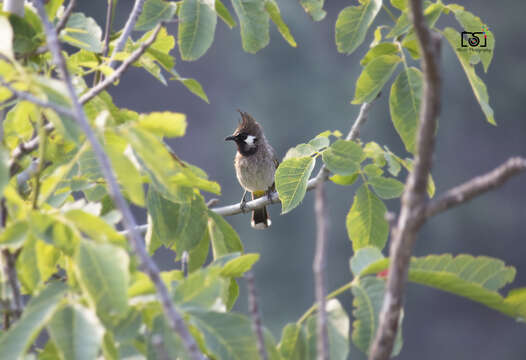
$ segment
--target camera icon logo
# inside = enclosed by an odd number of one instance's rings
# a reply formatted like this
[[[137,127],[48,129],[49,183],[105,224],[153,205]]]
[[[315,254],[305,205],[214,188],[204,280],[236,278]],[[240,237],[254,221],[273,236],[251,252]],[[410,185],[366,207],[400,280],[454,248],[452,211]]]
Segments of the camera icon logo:
[[[483,32],[471,32],[463,31],[461,34],[461,46],[466,48],[469,44],[470,47],[486,47],[487,45],[487,37],[485,31]],[[482,42],[481,40],[482,37]]]

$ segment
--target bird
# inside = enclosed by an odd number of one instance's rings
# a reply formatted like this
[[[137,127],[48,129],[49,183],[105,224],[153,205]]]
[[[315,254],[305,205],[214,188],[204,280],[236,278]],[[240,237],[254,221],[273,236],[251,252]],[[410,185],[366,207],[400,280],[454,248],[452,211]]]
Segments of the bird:
[[[251,192],[253,200],[266,195],[270,197],[271,193],[275,190],[274,176],[279,163],[274,150],[267,140],[263,132],[261,125],[257,122],[248,113],[238,110],[241,116],[241,120],[238,126],[232,135],[225,138],[225,141],[234,141],[237,146],[237,152],[234,161],[234,165],[237,178],[244,191],[241,201],[241,209],[244,209],[246,202],[246,196],[247,192]],[[271,221],[266,207],[252,211],[251,226],[255,229],[261,230],[266,229],[271,226]]]

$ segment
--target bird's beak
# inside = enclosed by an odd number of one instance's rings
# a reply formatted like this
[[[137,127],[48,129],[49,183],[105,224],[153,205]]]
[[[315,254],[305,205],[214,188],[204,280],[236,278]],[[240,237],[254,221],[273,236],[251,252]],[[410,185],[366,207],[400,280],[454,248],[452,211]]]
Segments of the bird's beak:
[[[232,135],[227,137],[226,136],[225,141],[231,141],[236,139],[236,136]]]

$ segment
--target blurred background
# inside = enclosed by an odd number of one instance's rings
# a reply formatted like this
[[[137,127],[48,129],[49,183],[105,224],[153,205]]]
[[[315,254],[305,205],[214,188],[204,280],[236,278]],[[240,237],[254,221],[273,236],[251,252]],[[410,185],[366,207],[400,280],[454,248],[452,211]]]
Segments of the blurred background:
[[[338,54],[334,40],[334,26],[339,10],[358,1],[328,1],[325,6],[328,15],[322,22],[314,23],[296,1],[279,1],[282,14],[298,44],[297,48],[290,48],[271,23],[271,44],[254,56],[243,52],[238,27],[231,30],[219,19],[213,45],[204,57],[193,63],[181,62],[176,48],[177,70],[183,77],[193,77],[200,81],[210,100],[208,105],[175,81],[164,86],[143,70],[132,69],[111,92],[117,105],[141,112],[170,110],[187,114],[188,128],[186,136],[170,143],[180,157],[203,168],[222,188],[220,206],[238,202],[242,193],[233,170],[234,144],[223,141],[237,126],[238,108],[250,113],[263,125],[266,135],[280,157],[284,156],[288,148],[308,140],[327,129],[347,132],[358,112],[360,106],[350,105],[356,80],[361,70],[359,63],[372,39],[372,31],[362,46],[350,56]],[[506,1],[461,1],[457,2],[483,19],[497,38],[493,61],[486,75],[481,67],[476,70],[488,87],[498,127],[487,124],[458,60],[447,43],[443,42],[442,66],[444,79],[442,105],[433,172],[438,194],[476,175],[489,171],[513,155],[526,156],[526,115],[523,102],[526,98],[525,48],[518,30],[523,27],[523,18],[517,15],[526,13],[526,2]],[[403,329],[405,343],[399,359],[526,359],[526,326],[481,305],[440,291],[409,283]],[[255,231],[250,226],[250,214],[226,218],[238,232],[247,252],[259,252],[261,256],[254,269],[264,323],[279,341],[285,323],[296,321],[314,302],[312,266],[315,228],[312,192],[308,193],[302,205],[287,215],[280,216],[280,205],[275,205],[270,209],[274,225],[267,231]],[[414,252],[417,256],[442,253],[484,255],[496,257],[517,268],[517,277],[512,287],[526,286],[526,174],[510,180],[504,187],[430,220],[419,235]],[[353,251],[345,229],[345,219],[357,187],[339,187],[331,183],[327,185],[330,215],[330,240],[328,258],[328,291],[332,290],[351,280],[348,263]],[[390,121],[388,103],[389,83],[384,94],[375,104],[361,134],[362,141],[375,141],[402,156],[408,156]],[[106,0],[80,1],[77,8],[104,25]],[[132,0],[120,0],[115,25],[121,27],[132,5]],[[245,284],[241,280],[241,293],[235,310],[247,312]],[[157,256],[163,268],[174,267],[173,258],[169,253]],[[451,26],[460,29],[451,16],[442,15],[438,27]],[[345,294],[339,298],[350,316],[352,296]],[[372,29],[381,23],[393,23],[382,10]],[[350,359],[365,359],[365,355],[351,347]],[[394,200],[387,203],[388,209],[397,213],[400,201]],[[176,35],[176,24],[169,26],[169,33]],[[136,212],[140,221],[145,222],[144,213]]]

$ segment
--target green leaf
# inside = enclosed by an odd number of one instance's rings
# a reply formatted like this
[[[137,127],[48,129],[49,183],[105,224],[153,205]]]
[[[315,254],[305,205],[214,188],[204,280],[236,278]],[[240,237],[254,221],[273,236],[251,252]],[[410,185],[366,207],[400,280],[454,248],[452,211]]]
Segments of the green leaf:
[[[398,45],[391,43],[379,43],[379,44],[371,48],[365,55],[360,62],[361,66],[366,66],[370,61],[379,56],[384,55],[396,55],[399,51]]]
[[[493,34],[482,21],[481,19],[463,8],[463,7],[454,4],[450,4],[446,7],[453,12],[458,22],[461,24],[465,31],[472,32],[481,32],[485,33],[476,35],[480,38],[481,44],[478,49],[489,50],[476,53],[482,62],[485,71],[486,73],[492,60],[495,47],[495,38]],[[486,47],[480,47],[484,42],[486,43]]]
[[[381,167],[385,166],[386,162],[384,155],[384,150],[375,142],[370,142],[365,145],[365,146],[363,150],[366,157],[371,159],[373,160],[375,165]]]
[[[420,71],[414,67],[410,67],[399,74],[396,79],[391,88],[389,102],[392,122],[395,127],[408,152],[415,154],[416,149],[416,135],[419,119],[422,90],[422,75]]]
[[[392,6],[402,11],[406,9],[407,7],[407,0],[392,0],[390,1]]]
[[[5,16],[0,16],[0,37],[3,39],[0,43],[0,53],[10,58],[14,58],[13,47],[13,30],[9,21]]]
[[[264,0],[231,0],[235,11],[239,20],[242,43],[244,51],[254,54],[255,53],[268,45],[269,41],[269,17],[268,13],[264,11]]]
[[[374,246],[382,250],[387,240],[389,228],[388,222],[385,219],[386,208],[382,201],[370,190],[366,184],[363,184],[358,190],[354,198],[352,207],[347,215],[346,222],[347,229],[354,251],[367,246]]]
[[[201,269],[190,274],[175,285],[172,292],[174,301],[181,310],[186,311],[194,309],[205,310],[211,310],[222,311],[225,305],[222,300],[228,288],[229,282],[219,276],[219,271],[208,268],[206,269]]]
[[[180,187],[179,192],[180,199],[176,202],[170,201],[161,196],[158,192],[151,188],[149,189],[147,197],[147,206],[149,217],[149,222],[151,229],[151,236],[156,237],[163,244],[167,247],[171,247],[181,256],[183,251],[189,251],[198,245],[206,230],[207,220],[207,208],[201,195],[196,194],[189,188]]]
[[[404,10],[397,20],[394,27],[391,30],[386,36],[386,38],[397,38],[406,33],[410,30],[412,26],[412,22],[409,18],[409,14],[408,10]]]
[[[288,42],[291,47],[298,47],[292,35],[291,34],[289,29],[282,19],[278,5],[275,0],[265,0],[265,9],[268,14],[277,27],[280,33],[284,39]]]
[[[387,150],[386,152],[390,157],[391,158],[395,160],[401,165],[408,171],[411,172],[413,168],[413,164],[412,160],[408,158],[404,159],[401,158],[397,156],[393,153],[391,151]],[[428,178],[427,190],[429,197],[433,198],[435,191],[435,185],[431,175],[431,173]]]
[[[236,26],[236,22],[235,21],[232,17],[229,11],[225,6],[220,0],[215,0],[215,10],[218,16],[231,28],[235,27]]]
[[[226,277],[239,277],[243,276],[246,272],[250,270],[255,263],[259,260],[259,254],[255,253],[250,254],[245,254],[235,258],[229,261],[223,266],[221,270],[220,275]]]
[[[355,345],[366,354],[369,354],[369,349],[374,339],[378,327],[379,315],[383,300],[385,288],[385,280],[373,277],[359,278],[359,280],[351,289],[354,296],[353,305],[354,308],[353,313],[355,320],[353,324],[352,339]],[[401,327],[399,324],[399,330],[396,337],[394,347],[391,356],[395,356],[399,354],[402,346]]]
[[[10,150],[14,149],[20,142],[24,142],[30,140],[34,131],[32,124],[38,122],[40,114],[35,104],[24,101],[19,101],[8,113],[3,122],[4,138],[5,143]]]
[[[349,330],[349,320],[348,316],[338,300],[332,299],[326,303],[327,320],[329,344],[329,358],[332,360],[346,360],[349,352],[349,342],[348,338]],[[309,316],[304,327],[306,335],[307,349],[307,354],[304,359],[313,360],[317,359],[317,353],[316,349],[317,339],[317,317],[315,313],[314,315]]]
[[[215,12],[213,3],[202,0],[183,0],[179,10],[179,16],[178,39],[180,53],[183,60],[190,61],[198,59],[206,52],[213,42],[217,20],[217,17]]]
[[[481,107],[483,112],[485,115],[488,122],[493,125],[496,125],[494,117],[493,111],[489,104],[489,98],[486,86],[482,80],[477,75],[473,66],[470,62],[470,53],[467,51],[461,51],[458,46],[459,38],[458,32],[453,29],[448,27],[442,33],[447,39],[458,58],[465,72],[474,94]]]
[[[401,169],[401,165],[389,151],[385,151],[384,154],[385,159],[387,162],[388,166],[388,170],[391,175],[397,177]]]
[[[374,100],[385,84],[390,78],[400,62],[401,58],[394,55],[381,55],[369,62],[360,75],[356,83],[355,97],[352,101],[352,104],[360,104],[364,102],[370,102]]]
[[[236,252],[243,252],[243,245],[237,233],[223,217],[209,210],[208,228],[208,232],[212,246],[214,260],[224,255]]]
[[[73,13],[68,20],[65,29],[61,31],[60,36],[61,40],[73,46],[97,53],[102,51],[103,45],[101,41],[102,31],[93,18],[87,17],[82,13]]]
[[[82,232],[92,239],[101,242],[109,242],[123,246],[127,243],[124,235],[120,234],[109,224],[100,217],[79,209],[68,210],[64,215],[64,217],[73,223]]]
[[[159,136],[174,137],[179,137],[184,136],[187,125],[185,114],[170,112],[152,112],[152,113],[140,115],[138,126]]]
[[[303,327],[295,323],[289,323],[283,328],[281,340],[278,348],[283,358],[289,360],[307,360],[307,351],[306,336]]]
[[[5,187],[7,186],[10,178],[9,169],[9,151],[2,145],[0,145],[0,195],[4,196],[3,195]]]
[[[282,214],[285,214],[295,208],[303,199],[306,192],[308,180],[314,168],[315,160],[310,157],[303,157],[299,158],[293,158],[283,161],[277,169],[275,178],[277,190],[282,203]]]
[[[144,2],[143,10],[136,23],[134,30],[137,31],[148,31],[152,29],[159,23],[162,21],[167,21],[172,19],[175,14],[177,7],[176,3],[160,0],[148,0]]]
[[[359,176],[359,172],[357,172],[351,175],[339,175],[337,174],[330,177],[329,179],[336,184],[346,186],[351,185],[355,183]]]
[[[186,78],[180,77],[178,73],[174,70],[172,69],[171,73],[173,74],[173,78],[178,81],[182,83],[188,90],[199,97],[207,103],[209,103],[209,100],[201,85],[197,80],[190,78]]]
[[[305,12],[309,14],[314,21],[320,21],[324,19],[327,13],[323,10],[324,0],[300,0],[300,5],[304,8]]]
[[[140,58],[139,62],[147,57],[148,57],[154,60],[166,70],[170,73],[175,63],[174,57],[170,55],[170,51],[174,48],[175,44],[175,38],[171,35],[169,35],[165,27],[162,27],[157,36],[155,40],[151,46],[147,48],[146,53]],[[154,31],[155,30],[145,33],[143,37],[137,43],[144,43],[152,34]]]
[[[104,329],[97,317],[92,311],[82,306],[74,304],[67,306],[55,313],[48,326],[50,336],[58,350],[62,359],[75,360],[88,360],[97,358],[102,341]]]
[[[309,141],[308,145],[312,146],[316,151],[319,151],[329,146],[330,145],[330,141],[328,137],[319,135],[319,136],[316,137]]]
[[[380,198],[385,199],[390,199],[400,197],[403,192],[404,188],[404,184],[397,180],[393,178],[388,178],[381,176],[377,176],[368,178],[368,182],[373,188],[375,192]]]
[[[2,233],[0,233],[0,246],[8,248],[14,250],[22,246],[26,240],[28,236],[29,232],[29,227],[27,221],[18,221],[16,222],[9,222]]]
[[[317,151],[315,147],[309,143],[310,144],[301,143],[294,147],[289,149],[286,154],[284,158],[284,160],[286,160],[292,158],[298,158],[303,157],[310,156],[316,153]]]
[[[192,311],[190,314],[190,322],[202,333],[207,350],[207,355],[212,358],[223,359],[243,360],[248,359],[257,359],[259,355],[256,344],[256,340],[251,327],[251,321],[246,317],[240,314],[212,312]],[[264,339],[269,359],[274,360],[280,359],[272,336],[268,331],[264,330]]]
[[[322,153],[322,158],[324,163],[331,172],[341,175],[351,175],[359,170],[360,163],[363,158],[363,151],[360,145],[350,140],[342,140],[340,139],[335,142]]]
[[[24,310],[20,319],[12,325],[12,327],[0,337],[0,353],[4,359],[23,359],[26,351],[34,341],[42,329],[51,318],[56,310],[60,302],[66,294],[66,285],[59,283],[51,283],[40,293],[31,299]]]
[[[37,36],[37,30],[41,30],[41,28],[35,29],[29,21],[25,18],[20,17],[14,14],[10,14],[9,18],[13,31],[14,35],[13,44],[13,48],[16,54],[20,56],[21,55],[29,54],[37,49],[40,44],[40,42]],[[28,8],[27,13],[32,13]]]
[[[375,262],[385,258],[379,249],[375,247],[364,247],[357,250],[354,255],[350,260],[350,266],[351,270],[355,277],[360,276],[361,272],[370,265]]]
[[[367,32],[379,11],[382,5],[382,0],[360,0],[361,4],[357,6],[348,6],[339,13],[336,23],[336,42],[337,48],[340,53],[351,54],[364,40]]]
[[[88,295],[91,303],[96,306],[98,314],[106,316],[110,314],[124,315],[128,307],[127,289],[129,281],[129,257],[124,249],[108,244],[100,244],[89,241],[82,241],[79,246],[75,256],[77,276],[82,288]]]
[[[64,0],[50,0],[52,1],[48,1],[45,5],[46,12],[51,21],[53,21],[59,8],[63,4]]]

